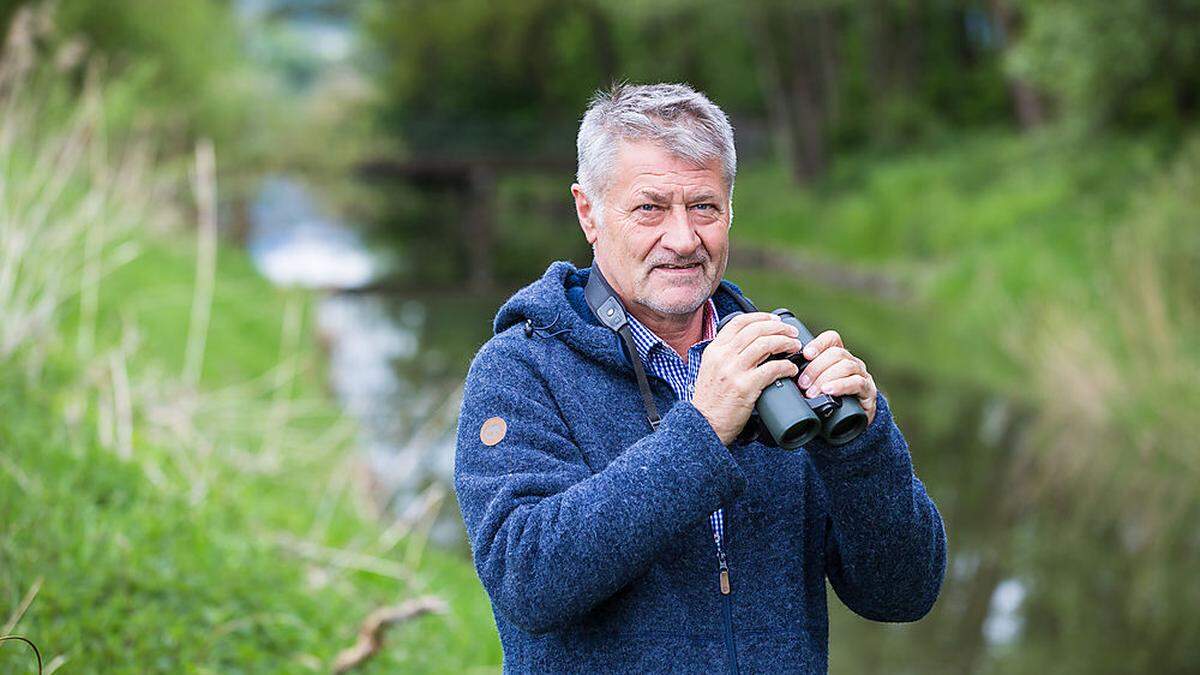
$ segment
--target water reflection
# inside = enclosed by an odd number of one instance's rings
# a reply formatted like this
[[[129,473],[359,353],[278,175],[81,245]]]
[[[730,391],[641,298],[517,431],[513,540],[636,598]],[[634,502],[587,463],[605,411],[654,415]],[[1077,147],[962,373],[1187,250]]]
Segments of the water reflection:
[[[1017,639],[1022,625],[1022,620],[1019,611],[1026,593],[1025,586],[1017,579],[1008,579],[998,585],[992,597],[990,613],[984,625],[984,632],[989,644],[996,646],[1009,645]]]
[[[339,289],[358,288],[370,282],[380,270],[380,264],[366,249],[357,233],[320,207],[310,192],[297,179],[281,176],[267,177],[250,207],[250,227],[248,247],[259,271],[276,285]]]
[[[294,178],[272,177],[265,181],[251,208],[248,247],[260,272],[277,285],[319,288],[330,292],[318,302],[316,322],[320,340],[327,350],[330,386],[343,409],[359,423],[358,443],[369,472],[375,498],[394,513],[429,520],[431,539],[444,546],[462,546],[464,537],[457,509],[450,500],[429,497],[452,497],[453,435],[460,398],[460,383],[473,346],[465,344],[454,354],[445,353],[452,340],[436,347],[427,343],[431,329],[425,300],[350,292],[374,281],[383,268],[378,258],[369,252],[355,230],[325,210],[311,190]],[[414,505],[442,505],[431,513],[413,512]]]

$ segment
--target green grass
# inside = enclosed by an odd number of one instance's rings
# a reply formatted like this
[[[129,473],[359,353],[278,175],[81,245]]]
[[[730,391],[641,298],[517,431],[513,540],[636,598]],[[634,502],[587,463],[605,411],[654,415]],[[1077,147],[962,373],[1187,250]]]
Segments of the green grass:
[[[352,424],[329,394],[313,318],[316,298],[304,292],[276,290],[256,273],[244,251],[219,247],[210,307],[203,361],[195,382],[185,371],[197,277],[194,189],[183,177],[193,158],[178,152],[163,127],[131,125],[125,107],[149,95],[133,77],[77,79],[50,66],[39,39],[10,42],[4,57],[37,67],[0,69],[0,327],[0,626],[35,641],[53,668],[82,673],[162,673],[328,672],[336,654],[354,643],[361,622],[372,610],[429,594],[445,600],[448,612],[420,617],[391,630],[381,653],[358,672],[494,672],[502,661],[489,603],[468,559],[430,548],[419,521],[398,538],[368,500]],[[30,672],[32,660],[24,644],[0,642],[0,672]]]
[[[1052,137],[995,135],[962,136],[957,142],[917,149],[894,157],[863,155],[844,158],[826,179],[808,189],[796,188],[784,168],[774,164],[747,167],[737,178],[734,233],[747,243],[781,243],[817,250],[842,260],[875,263],[897,262],[936,263],[965,253],[986,250],[1016,238],[1036,237],[1031,243],[1068,256],[1086,241],[1086,232],[1105,223],[1128,206],[1130,196],[1161,166],[1162,157],[1148,144],[1131,139],[1106,139],[1086,148],[1068,145]]]
[[[415,536],[386,551],[376,545],[385,525],[364,512],[354,499],[353,449],[346,436],[327,433],[339,423],[339,412],[323,387],[320,359],[308,320],[293,354],[298,374],[289,391],[293,407],[279,436],[277,465],[258,466],[276,392],[268,370],[281,361],[281,327],[288,302],[311,309],[311,297],[277,290],[258,277],[241,251],[222,248],[196,421],[198,433],[210,442],[175,447],[140,418],[134,430],[134,457],[127,460],[99,441],[90,422],[101,404],[99,396],[83,396],[89,406],[83,421],[71,424],[69,409],[79,398],[84,365],[61,348],[32,383],[17,367],[0,368],[0,608],[2,622],[36,582],[41,587],[14,631],[32,638],[48,658],[65,657],[65,672],[248,672],[325,671],[337,651],[352,644],[360,621],[374,608],[424,594],[437,594],[449,603],[448,615],[423,617],[393,630],[381,655],[361,672],[457,672],[498,667],[500,653],[489,605],[468,561],[426,547]],[[190,244],[145,238],[141,255],[102,282],[97,345],[115,345],[125,324],[136,324],[140,345],[129,364],[131,382],[170,381],[181,367],[191,302],[194,261]],[[308,559],[279,542],[288,538],[368,554],[411,569],[414,583]],[[21,645],[6,642],[0,649],[0,670],[17,672],[30,662]],[[59,338],[71,345],[75,320],[65,315]],[[198,476],[205,487],[198,495],[191,490]],[[208,447],[208,456],[195,455],[196,447]],[[155,468],[166,478],[150,478]]]

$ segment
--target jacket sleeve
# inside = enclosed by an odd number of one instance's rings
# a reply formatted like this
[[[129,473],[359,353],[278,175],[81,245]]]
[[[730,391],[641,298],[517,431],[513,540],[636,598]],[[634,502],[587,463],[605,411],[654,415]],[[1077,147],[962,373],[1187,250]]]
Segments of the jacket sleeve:
[[[806,446],[823,481],[828,498],[826,541],[826,572],[838,597],[853,611],[866,618],[879,621],[915,621],[929,612],[937,597],[946,571],[946,536],[942,519],[920,480],[914,474],[907,443],[893,420],[885,395],[878,393],[876,415],[868,429],[850,443],[835,447],[819,439]]]
[[[705,418],[689,402],[677,402],[662,419],[656,432],[646,434],[598,472],[591,471],[536,367],[529,363],[525,345],[505,340],[503,334],[487,343],[473,361],[464,386],[455,460],[455,489],[472,549],[474,565],[495,609],[523,630],[538,634],[572,623],[642,573],[671,539],[745,489],[746,479]],[[480,439],[481,424],[493,416],[504,418],[507,430],[500,442],[487,446]]]

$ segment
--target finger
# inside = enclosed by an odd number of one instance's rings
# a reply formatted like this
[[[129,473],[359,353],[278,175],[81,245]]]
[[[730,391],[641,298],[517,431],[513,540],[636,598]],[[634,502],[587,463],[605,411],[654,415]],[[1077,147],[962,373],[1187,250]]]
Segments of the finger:
[[[827,330],[818,335],[804,347],[804,356],[810,360],[814,358],[819,354],[830,347],[844,347],[840,334],[834,330]]]
[[[781,322],[780,317],[771,313],[763,312],[748,312],[739,314],[731,319],[720,331],[721,335],[729,334],[731,338],[747,326],[756,322],[772,320]]]
[[[711,344],[712,348],[719,350],[729,350],[735,353],[740,350],[741,343],[737,342],[738,336],[744,328],[750,325],[768,321],[768,316],[775,316],[762,312],[751,312],[749,313],[741,313],[735,316],[719,329]]]
[[[801,347],[799,339],[789,335],[764,335],[757,338],[742,351],[735,356],[735,362],[744,369],[755,367],[771,356],[777,354],[792,354],[798,352]]]
[[[798,372],[798,367],[789,360],[769,360],[749,371],[748,370],[749,381],[748,388],[757,394],[779,379],[790,379],[795,377]]]
[[[848,377],[852,375],[866,375],[860,371],[858,361],[851,359],[844,359],[838,361],[823,371],[819,377],[809,386],[808,390],[810,398],[822,392],[822,386],[834,380]]]
[[[728,348],[731,354],[739,354],[746,351],[755,341],[765,336],[778,335],[796,338],[798,334],[795,328],[780,321],[759,320],[745,326],[731,338]]]
[[[823,351],[805,367],[801,374],[801,378],[806,378],[806,382],[800,386],[807,387],[818,380],[824,371],[836,363],[845,360],[855,360],[853,356],[842,347],[832,347]]]
[[[836,379],[826,383],[821,388],[822,392],[834,396],[853,395],[860,399],[867,399],[873,397],[872,384],[867,376],[855,374],[845,377]]]

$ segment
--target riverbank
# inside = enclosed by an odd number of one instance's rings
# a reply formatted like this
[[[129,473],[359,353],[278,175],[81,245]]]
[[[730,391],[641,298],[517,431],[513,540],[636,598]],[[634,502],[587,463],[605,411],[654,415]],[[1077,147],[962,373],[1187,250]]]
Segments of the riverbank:
[[[359,624],[372,609],[429,593],[447,601],[450,613],[423,617],[394,630],[377,662],[362,672],[457,670],[500,662],[489,608],[469,562],[426,547],[420,536],[399,537],[359,499],[352,434],[324,387],[320,356],[308,320],[311,296],[278,291],[257,275],[243,252],[226,248],[219,250],[203,377],[195,389],[170,382],[184,362],[195,266],[194,247],[148,238],[140,256],[105,279],[99,294],[97,342],[104,356],[86,364],[56,353],[33,381],[11,363],[0,371],[0,445],[4,446],[0,493],[5,533],[0,543],[0,590],[12,608],[27,594],[31,600],[13,630],[34,639],[48,659],[60,658],[72,672],[327,670],[336,652],[353,644]],[[106,439],[70,409],[90,371],[96,378],[87,415],[102,425],[109,381],[127,378],[130,416],[126,451],[117,438]],[[114,348],[133,326],[138,334],[136,353],[127,353],[126,376],[112,370]],[[26,656],[6,645],[0,663],[17,670]],[[59,335],[73,336],[77,321],[68,317]]]
[[[354,644],[362,621],[375,609],[433,595],[447,608],[393,628],[382,651],[359,672],[495,670],[501,658],[489,607],[468,560],[429,547],[423,520],[388,517],[362,496],[362,472],[353,423],[345,418],[325,385],[324,358],[313,332],[313,294],[275,289],[256,272],[247,253],[217,241],[214,154],[202,141],[193,156],[163,156],[155,135],[105,126],[108,102],[98,81],[77,89],[56,76],[10,69],[0,72],[0,104],[6,111],[0,145],[0,565],[0,632],[24,635],[39,646],[50,672],[328,672],[337,654]],[[0,671],[27,672],[33,659],[20,643],[6,641],[0,648]]]

